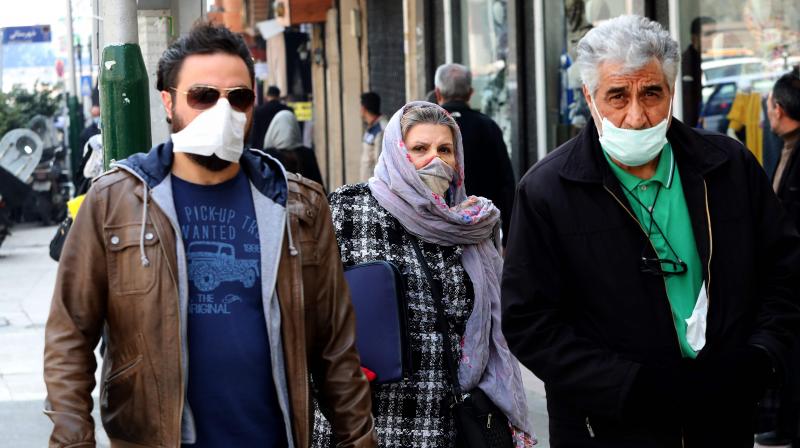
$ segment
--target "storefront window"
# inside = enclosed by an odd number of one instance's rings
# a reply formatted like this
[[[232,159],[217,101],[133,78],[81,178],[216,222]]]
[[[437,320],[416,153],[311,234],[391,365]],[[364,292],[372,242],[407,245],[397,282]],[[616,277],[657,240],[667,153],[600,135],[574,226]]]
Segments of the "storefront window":
[[[706,0],[702,2],[682,0],[680,4],[681,41],[683,45],[683,58],[681,79],[683,90],[683,119],[686,124],[738,136],[765,166],[770,163],[769,149],[765,145],[763,122],[763,102],[778,77],[800,63],[800,4],[795,0]]]
[[[462,61],[472,71],[474,93],[470,102],[471,107],[477,109],[494,119],[501,129],[509,152],[511,154],[511,113],[507,83],[508,57],[508,37],[507,0],[461,0],[461,31],[464,38]]]

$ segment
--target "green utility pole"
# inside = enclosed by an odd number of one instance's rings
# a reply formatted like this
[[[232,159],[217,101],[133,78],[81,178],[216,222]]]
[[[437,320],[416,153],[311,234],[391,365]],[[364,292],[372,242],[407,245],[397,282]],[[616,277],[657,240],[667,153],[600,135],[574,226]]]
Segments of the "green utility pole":
[[[70,150],[70,161],[72,180],[76,179],[76,173],[80,166],[83,154],[83,148],[79,148],[80,142],[80,135],[83,129],[84,117],[83,111],[77,95],[67,93],[67,102],[69,123],[68,132],[68,143]],[[80,186],[75,185],[76,188]]]
[[[105,168],[109,167],[110,163],[123,159],[135,153],[148,151],[151,146],[151,137],[148,77],[138,42],[137,7],[137,0],[104,0],[101,9],[104,17],[103,32],[104,41],[100,67],[100,104]]]

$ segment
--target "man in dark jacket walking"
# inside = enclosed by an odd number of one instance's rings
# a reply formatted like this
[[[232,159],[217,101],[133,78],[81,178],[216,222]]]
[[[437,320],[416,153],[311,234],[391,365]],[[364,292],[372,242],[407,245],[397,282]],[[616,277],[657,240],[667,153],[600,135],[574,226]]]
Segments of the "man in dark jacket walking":
[[[771,130],[783,140],[784,144],[773,178],[773,188],[795,226],[800,230],[800,159],[797,155],[800,150],[800,78],[796,71],[781,77],[775,84],[767,102],[767,114]],[[799,429],[800,411],[800,349],[796,341],[788,373],[783,380],[780,390],[776,426],[773,431],[758,435],[756,439],[761,445],[770,446],[786,445],[793,442],[793,446],[800,446]]]
[[[581,133],[534,166],[519,183],[502,281],[503,328],[512,352],[546,384],[552,447],[752,447],[754,405],[772,375],[784,369],[800,316],[797,294],[800,274],[800,236],[780,206],[763,171],[747,150],[730,138],[690,128],[670,116],[679,59],[678,45],[659,24],[638,16],[622,16],[603,23],[586,34],[577,47],[586,100],[595,118]]]
[[[514,174],[501,130],[491,118],[469,107],[468,103],[473,93],[471,85],[471,72],[465,66],[458,64],[445,64],[437,68],[435,75],[435,92],[438,103],[452,115],[461,130],[464,152],[465,189],[468,195],[482,196],[492,200],[501,212],[503,235],[506,242],[514,197]]]
[[[280,98],[281,92],[277,86],[269,86],[266,93],[266,102],[254,109],[253,118],[253,123],[250,135],[250,148],[264,149],[264,140],[270,124],[277,113],[283,110],[288,110],[293,112],[292,108],[281,102]]]
[[[777,81],[767,101],[767,113],[771,129],[785,142],[773,179],[773,188],[784,207],[798,229],[800,229],[800,159],[797,155],[800,149],[800,77],[796,71],[783,76]]]

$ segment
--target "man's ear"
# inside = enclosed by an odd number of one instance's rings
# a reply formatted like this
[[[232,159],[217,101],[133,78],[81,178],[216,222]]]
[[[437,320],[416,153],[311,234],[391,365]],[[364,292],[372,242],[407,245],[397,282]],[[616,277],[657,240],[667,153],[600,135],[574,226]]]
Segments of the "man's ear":
[[[173,97],[171,93],[167,90],[160,91],[162,103],[165,108],[165,112],[167,116],[168,122],[172,120],[173,101]]]
[[[590,107],[591,109],[592,105],[592,98],[588,88],[584,83],[582,86],[582,92],[587,103]]]
[[[437,104],[442,105],[444,102],[444,100],[442,96],[439,88],[435,88],[435,95]]]
[[[773,101],[773,106],[774,114],[775,118],[778,122],[784,118],[786,114],[785,111],[781,105],[774,101],[774,99],[767,99]]]
[[[474,93],[474,89],[472,88],[470,88],[469,93],[467,97],[467,101],[465,102],[469,103]]]

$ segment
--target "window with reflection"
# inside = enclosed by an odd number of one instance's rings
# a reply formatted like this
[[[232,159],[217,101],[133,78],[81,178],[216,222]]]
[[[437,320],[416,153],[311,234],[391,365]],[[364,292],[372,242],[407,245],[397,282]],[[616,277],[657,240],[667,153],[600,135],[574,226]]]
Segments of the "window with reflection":
[[[501,128],[508,151],[511,152],[511,114],[507,82],[508,58],[508,39],[507,0],[461,0],[460,4],[462,21],[460,30],[464,40],[462,48],[462,63],[471,69],[473,79],[472,83],[474,92],[470,102],[471,107],[491,117]]]
[[[687,124],[729,134],[740,139],[765,166],[772,164],[768,138],[763,129],[764,101],[776,79],[800,63],[800,3],[796,0],[705,0],[701,2],[682,0],[680,4],[681,41],[683,45],[681,79],[683,90],[683,121]]]

